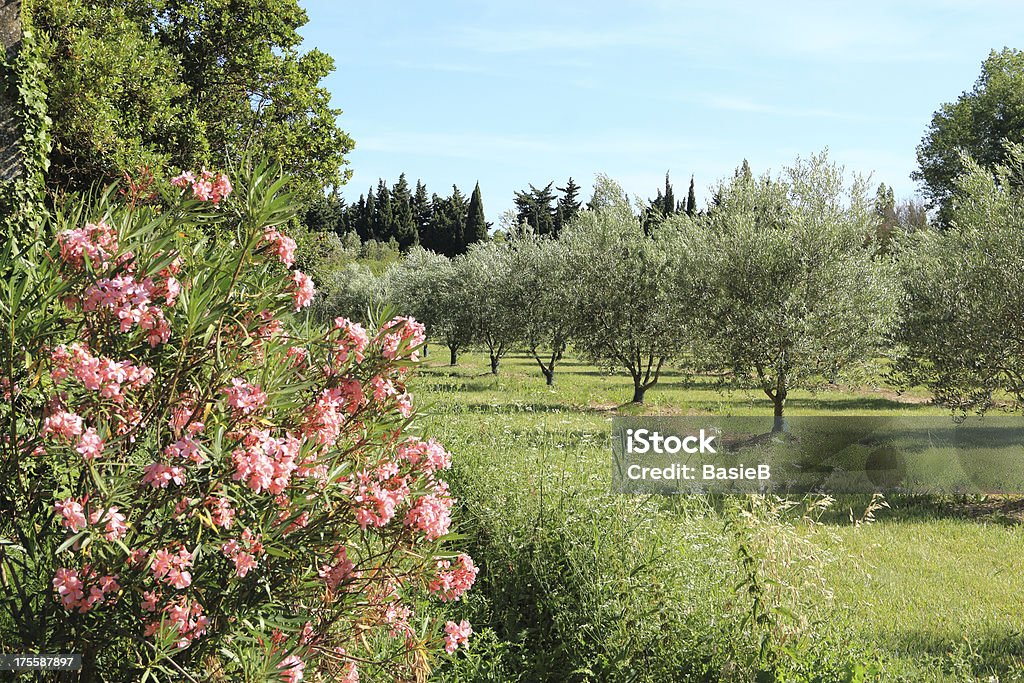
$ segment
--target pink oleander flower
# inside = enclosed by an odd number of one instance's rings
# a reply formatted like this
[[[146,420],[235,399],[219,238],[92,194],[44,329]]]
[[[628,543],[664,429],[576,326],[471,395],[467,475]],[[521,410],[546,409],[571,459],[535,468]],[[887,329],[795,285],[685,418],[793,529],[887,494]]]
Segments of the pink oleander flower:
[[[296,655],[288,655],[277,667],[283,670],[280,674],[281,680],[285,683],[298,683],[303,680],[303,674],[305,665],[301,659]]]
[[[384,403],[389,397],[398,395],[398,391],[390,380],[381,376],[376,376],[369,381],[373,392],[374,400],[379,404]]]
[[[398,446],[396,453],[397,457],[404,460],[428,474],[432,474],[439,470],[451,468],[451,454],[439,443],[433,439],[423,441],[415,437],[411,437]]]
[[[169,466],[162,463],[156,462],[145,467],[142,483],[149,485],[154,488],[165,488],[172,482],[179,486],[184,485],[186,480],[185,471],[182,467],[176,466]]]
[[[194,555],[181,547],[177,552],[173,553],[166,549],[159,549],[154,554],[150,569],[156,579],[163,580],[166,584],[179,589],[183,589],[191,585],[192,575],[187,571],[192,565]]]
[[[437,492],[418,498],[407,514],[404,521],[405,525],[423,532],[427,540],[433,541],[448,533],[452,521],[451,516],[451,510],[455,501],[447,493],[447,486],[441,482],[437,488]]]
[[[413,413],[413,400],[412,395],[406,392],[403,392],[396,397],[396,404],[399,414],[406,418],[410,417]]]
[[[236,514],[227,498],[210,496],[206,499],[205,504],[210,510],[212,520],[215,525],[222,528],[227,529],[231,527]]]
[[[118,251],[118,240],[116,232],[101,219],[98,223],[87,223],[84,229],[65,230],[56,236],[60,250],[61,259],[75,269],[82,269],[87,259],[94,268],[98,269],[105,266],[110,258]]]
[[[102,453],[104,443],[94,428],[90,427],[84,431],[79,440],[75,450],[86,460],[93,460],[99,457]]]
[[[187,395],[182,395],[179,400],[179,403],[172,408],[171,416],[169,420],[169,425],[176,435],[181,434],[184,430],[193,435],[201,432],[205,429],[205,425],[197,419],[197,412],[194,397]]]
[[[76,532],[86,528],[88,524],[82,503],[70,498],[54,503],[54,510],[62,516],[61,522],[64,527]]]
[[[65,568],[60,568],[56,572],[52,583],[55,591],[64,608],[69,610],[75,608],[84,597],[83,584],[76,570]]]
[[[312,278],[300,271],[295,271],[291,274],[294,287],[293,295],[296,312],[309,306],[313,300],[316,292]]]
[[[399,357],[399,350],[404,342],[405,348],[412,349],[409,353],[410,359],[414,361],[418,360],[419,354],[419,348],[426,340],[426,333],[425,326],[411,317],[399,316],[382,325],[377,337],[383,357],[394,360]]]
[[[244,551],[239,551],[233,559],[234,562],[236,575],[241,578],[245,577],[249,571],[257,566],[257,562],[254,556]]]
[[[459,645],[468,643],[468,639],[473,633],[471,626],[467,620],[463,620],[457,624],[453,621],[448,620],[445,626],[445,649],[447,653],[451,654],[455,652]]]
[[[58,598],[66,610],[77,609],[81,613],[85,613],[97,605],[115,600],[120,587],[116,576],[106,575],[101,577],[86,590],[85,581],[94,579],[96,574],[85,565],[81,574],[75,570],[63,568],[57,570],[52,583]]]
[[[282,438],[272,438],[267,430],[253,430],[243,438],[243,447],[235,449],[232,453],[235,471],[232,477],[235,481],[241,481],[258,494],[265,490],[274,495],[281,494],[290,484],[292,474],[299,467],[295,461],[299,453],[300,441],[288,433]]]
[[[294,253],[297,245],[294,240],[272,227],[265,227],[262,241],[271,246],[283,264],[290,269],[294,262]]]
[[[95,509],[90,512],[89,517],[89,523],[94,526],[105,522],[105,532],[103,535],[106,540],[111,541],[118,540],[124,537],[127,532],[126,517],[119,510],[118,506],[112,506],[105,510]]]
[[[437,560],[437,577],[428,584],[428,590],[439,597],[443,601],[456,601],[460,599],[462,594],[472,586],[479,571],[469,556],[465,554],[460,554],[457,559],[458,564],[453,568],[450,560]]]
[[[318,571],[319,576],[324,580],[329,590],[334,591],[343,582],[353,576],[355,566],[353,562],[349,560],[345,546],[339,546],[335,551],[333,564],[324,564]]]
[[[223,174],[216,175],[212,172],[204,169],[198,177],[190,171],[186,171],[177,176],[170,181],[172,185],[185,189],[191,187],[193,198],[202,201],[208,201],[216,205],[232,193],[233,188],[228,177]]]
[[[45,418],[43,424],[40,434],[44,438],[52,435],[64,440],[69,441],[81,435],[83,431],[83,423],[82,418],[73,412],[63,411],[58,411]]]
[[[308,348],[293,346],[286,351],[286,356],[293,359],[293,365],[297,367],[302,367],[308,362],[309,354]]]
[[[143,591],[143,598],[141,604],[142,609],[149,612],[156,612],[160,598],[160,595],[158,591]]]
[[[355,358],[356,362],[360,364],[364,359],[364,352],[369,342],[369,335],[362,325],[343,317],[336,317],[333,324],[334,329],[340,332],[338,339],[334,342],[335,356],[334,362],[336,366],[347,362],[350,356]]]
[[[409,619],[413,614],[412,609],[396,600],[388,603],[383,616],[384,622],[389,625],[389,634],[393,637],[405,636],[410,637],[414,635],[414,631],[409,623]]]
[[[185,436],[164,449],[164,454],[170,458],[174,458],[187,459],[197,464],[202,464],[206,459],[199,447],[198,443],[190,437]]]
[[[233,378],[231,387],[224,388],[223,391],[228,397],[227,405],[237,413],[244,415],[249,415],[262,409],[266,403],[267,395],[259,386],[251,384],[240,378]]]

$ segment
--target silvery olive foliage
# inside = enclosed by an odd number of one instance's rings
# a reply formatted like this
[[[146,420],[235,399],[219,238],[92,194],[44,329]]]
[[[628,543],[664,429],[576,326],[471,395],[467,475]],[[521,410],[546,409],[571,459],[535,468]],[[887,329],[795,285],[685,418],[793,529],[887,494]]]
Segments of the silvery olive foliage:
[[[961,412],[984,412],[1003,399],[1019,403],[1024,396],[1024,281],[1024,205],[1021,184],[1024,179],[1024,145],[1007,144],[1007,163],[988,170],[966,155],[962,160],[965,171],[957,180],[958,192],[950,210],[950,228],[943,232],[927,231],[913,234],[905,248],[913,256],[900,259],[903,290],[900,358],[896,368],[903,383],[926,385],[938,402]]]
[[[777,177],[739,173],[719,188],[718,203],[704,220],[707,232],[706,257],[716,276],[708,314],[711,321],[706,330],[715,365],[731,370],[736,383],[761,389],[773,402],[779,429],[789,391],[798,388],[813,388],[865,368],[884,351],[888,333],[893,325],[896,298],[890,262],[873,256],[865,243],[873,224],[865,177],[855,177],[847,184],[842,170],[822,154],[799,160]]]

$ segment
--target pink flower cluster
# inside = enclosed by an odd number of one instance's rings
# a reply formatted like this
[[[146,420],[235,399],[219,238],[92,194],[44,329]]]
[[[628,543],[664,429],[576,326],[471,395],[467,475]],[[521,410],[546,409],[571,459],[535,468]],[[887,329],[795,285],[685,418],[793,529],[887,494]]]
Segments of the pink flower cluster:
[[[91,581],[95,578],[95,574],[87,564],[82,569],[81,575],[75,569],[61,568],[56,571],[52,583],[54,589],[63,607],[67,610],[77,609],[81,613],[85,613],[96,606],[114,601],[121,588],[115,575],[105,575],[100,577],[86,590],[86,581]]]
[[[389,360],[393,360],[399,357],[402,348],[413,350],[409,352],[409,358],[414,361],[418,360],[419,354],[419,348],[426,340],[425,326],[411,317],[399,316],[389,321],[382,326],[377,336],[381,347],[382,355]]]
[[[354,358],[356,363],[361,363],[364,359],[364,352],[369,342],[368,334],[362,325],[343,317],[339,317],[334,320],[334,330],[341,332],[333,344],[334,350],[333,367],[340,370],[339,366],[349,361],[350,356]]]
[[[245,528],[241,535],[241,541],[234,539],[229,540],[221,546],[222,554],[234,562],[236,575],[241,578],[245,577],[249,571],[257,566],[256,558],[266,553],[264,547],[259,536],[252,533],[249,528]]]
[[[87,223],[85,228],[66,230],[57,235],[62,260],[77,269],[82,269],[87,259],[94,268],[102,268],[107,262],[118,250],[118,238],[116,232],[101,219],[98,223]]]
[[[193,642],[205,634],[210,623],[209,618],[204,615],[204,609],[198,601],[190,600],[184,596],[178,596],[164,607],[161,619],[149,621],[144,630],[144,636],[151,637],[165,628],[172,629],[179,637],[175,643],[176,649],[185,649]],[[143,610],[156,613],[159,594],[146,591],[142,603]]]
[[[124,388],[136,391],[150,383],[155,375],[152,369],[144,365],[137,366],[129,361],[115,361],[106,357],[93,355],[85,344],[75,342],[68,347],[62,344],[51,352],[52,369],[50,374],[56,384],[64,381],[70,374],[88,390],[99,392],[101,396],[119,403],[124,401]]]
[[[373,392],[373,396],[378,405],[382,406],[387,402],[389,398],[394,397],[395,401],[395,406],[400,414],[404,417],[408,417],[412,415],[413,410],[412,395],[406,392],[399,390],[391,380],[381,376],[376,376],[369,381]]]
[[[397,463],[385,461],[371,470],[361,470],[355,474],[355,494],[353,498],[355,505],[355,517],[361,528],[386,526],[394,516],[398,507],[409,498],[410,492],[408,476],[400,476],[400,469]]]
[[[389,625],[389,634],[393,637],[412,637],[416,633],[409,623],[409,619],[414,615],[412,609],[398,601],[394,600],[387,603],[383,616],[383,620],[385,624]]]
[[[459,645],[468,643],[468,638],[472,635],[473,631],[468,621],[464,620],[457,624],[453,621],[449,620],[445,626],[445,649],[447,653],[451,654],[455,652]]]
[[[83,310],[87,312],[108,309],[119,319],[119,328],[122,333],[127,332],[137,325],[146,332],[148,342],[154,347],[161,343],[165,343],[170,337],[170,328],[164,316],[162,309],[154,303],[158,288],[150,277],[140,282],[128,274],[111,278],[101,278],[86,288],[82,302]],[[173,306],[173,297],[166,300]],[[178,288],[173,290],[176,297]],[[165,296],[172,296],[169,292]]]
[[[154,554],[150,569],[157,580],[161,580],[173,587],[180,589],[187,588],[192,582],[192,576],[188,570],[192,565],[194,555],[182,547],[176,553],[165,549],[159,549]]]
[[[451,510],[455,501],[449,494],[447,484],[440,480],[435,486],[434,491],[417,499],[407,514],[404,521],[405,525],[423,532],[427,540],[433,541],[448,533],[452,521],[451,516]]]
[[[292,273],[292,282],[294,287],[293,294],[295,309],[297,311],[309,306],[312,302],[316,293],[315,287],[312,278],[300,271],[297,270]]]
[[[439,597],[443,601],[459,600],[462,594],[472,586],[479,571],[469,556],[465,554],[460,554],[457,559],[458,564],[453,568],[450,560],[437,560],[437,576],[428,584],[428,590]]]
[[[235,468],[232,478],[236,481],[242,481],[251,489],[257,493],[265,491],[275,495],[283,493],[290,484],[292,474],[297,468],[296,459],[299,453],[300,441],[289,433],[279,439],[271,436],[268,430],[253,430],[244,436],[241,447],[232,451],[232,458]]]
[[[184,189],[191,186],[193,197],[198,200],[212,202],[215,206],[232,193],[233,188],[229,178],[224,174],[215,174],[210,171],[203,169],[198,177],[190,171],[185,171],[171,180],[171,184]]]
[[[87,461],[95,460],[101,455],[105,444],[93,427],[89,427],[83,433],[76,447],[76,451]]]
[[[54,506],[55,511],[62,516],[61,522],[64,527],[76,532],[86,528],[88,524],[84,509],[83,502],[72,499],[66,499],[61,501],[56,502]]]
[[[83,433],[83,422],[81,417],[75,413],[63,410],[58,410],[44,418],[43,424],[40,434],[43,438],[53,436],[65,441],[70,441]]]
[[[267,244],[274,250],[278,257],[285,266],[289,268],[294,264],[294,253],[297,245],[293,239],[273,228],[268,226],[264,228],[264,234],[261,241]]]
[[[315,403],[306,409],[302,426],[303,435],[321,445],[333,445],[339,437],[345,418],[344,412],[353,416],[363,404],[365,400],[361,386],[356,380],[343,380],[337,387],[323,390]]]
[[[333,560],[333,564],[324,564],[318,571],[319,576],[324,580],[329,590],[334,591],[343,582],[354,575],[355,564],[348,558],[347,551],[344,546],[339,546],[335,551]]]
[[[279,675],[280,679],[283,683],[298,683],[303,680],[305,664],[297,655],[290,655],[283,659],[278,668],[282,670]]]
[[[172,458],[186,459],[191,461],[196,464],[202,464],[206,459],[195,440],[189,436],[184,436],[164,449],[164,453],[167,457]]]
[[[228,499],[224,497],[209,496],[203,503],[209,508],[214,525],[228,530],[232,525],[235,519],[236,513]]]
[[[266,404],[267,396],[258,385],[251,384],[240,378],[233,378],[232,386],[222,389],[228,396],[227,405],[238,415],[248,416],[262,409]]]
[[[123,538],[127,532],[128,528],[126,522],[126,517],[120,511],[118,506],[111,506],[106,509],[93,509],[89,514],[89,523],[94,526],[105,522],[103,537],[109,541],[115,541]]]
[[[181,486],[185,484],[186,478],[186,474],[184,468],[179,466],[173,466],[158,462],[154,462],[144,468],[144,475],[141,481],[144,485],[148,485],[154,488],[165,488],[171,483]]]
[[[415,437],[410,437],[397,447],[396,456],[429,475],[441,470],[451,468],[451,454],[438,442],[434,439],[424,441]]]

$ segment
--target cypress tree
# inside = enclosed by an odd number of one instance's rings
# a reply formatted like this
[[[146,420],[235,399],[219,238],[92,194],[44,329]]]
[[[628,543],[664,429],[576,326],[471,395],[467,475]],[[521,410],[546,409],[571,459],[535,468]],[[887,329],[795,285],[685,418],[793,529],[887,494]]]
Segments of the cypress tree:
[[[431,201],[424,184],[419,180],[417,180],[415,192],[412,199],[412,205],[415,225],[418,235],[420,244],[428,249],[432,249],[432,237],[429,233],[433,209]]]
[[[691,175],[691,179],[687,196],[685,208],[687,215],[691,217],[695,215],[696,207],[695,184],[693,175]]]
[[[676,212],[676,205],[673,188],[670,182],[669,173],[667,170],[665,178],[665,189],[661,204],[661,212],[663,217],[667,217]]]
[[[469,244],[480,241],[486,241],[488,234],[488,226],[482,204],[482,200],[479,182],[477,182],[471,196],[468,207],[464,233],[464,237],[461,251],[465,251]]]
[[[468,204],[465,197],[453,183],[453,191],[447,202],[447,215],[445,231],[443,238],[447,248],[446,255],[454,256],[465,252],[465,237],[466,219],[468,215]]]
[[[374,233],[378,241],[386,242],[392,239],[396,239],[396,233],[393,212],[393,205],[390,192],[384,180],[379,178],[378,184],[376,202],[376,212],[374,222]]]
[[[364,241],[379,239],[375,231],[377,226],[378,220],[377,214],[376,201],[372,186],[367,195],[365,207],[365,213],[366,235]]]
[[[418,243],[418,233],[412,205],[412,196],[404,173],[402,173],[398,181],[392,188],[393,221],[395,237],[401,250],[405,251]]]

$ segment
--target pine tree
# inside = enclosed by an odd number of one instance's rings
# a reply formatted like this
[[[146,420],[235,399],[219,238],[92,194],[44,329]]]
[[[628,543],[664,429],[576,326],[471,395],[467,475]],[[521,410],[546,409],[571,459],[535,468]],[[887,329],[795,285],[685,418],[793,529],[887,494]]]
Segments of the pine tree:
[[[686,201],[685,210],[688,216],[693,217],[696,210],[696,201],[694,175],[691,175],[691,181],[690,183]]]
[[[467,216],[464,233],[464,241],[462,245],[462,251],[465,251],[469,244],[486,240],[488,236],[488,226],[482,204],[482,200],[479,182],[477,182],[471,196],[467,211]]]
[[[451,257],[464,252],[465,224],[468,213],[468,203],[457,187],[453,185],[453,191],[450,197],[442,198],[435,194],[432,199],[433,209],[430,231],[433,243],[429,248],[438,253]]]
[[[517,209],[517,221],[528,225],[535,235],[553,235],[556,231],[556,207],[552,204],[556,199],[552,189],[554,182],[549,182],[545,187],[538,189],[530,183],[528,191],[520,191],[516,192],[514,201]]]
[[[577,198],[582,187],[576,185],[571,176],[565,186],[555,188],[563,194],[558,200],[556,212],[555,238],[559,235],[563,227],[574,219],[582,207],[582,203]]]
[[[412,203],[413,199],[404,173],[402,173],[392,189],[394,236],[401,250],[405,251],[418,243],[418,233]]]

